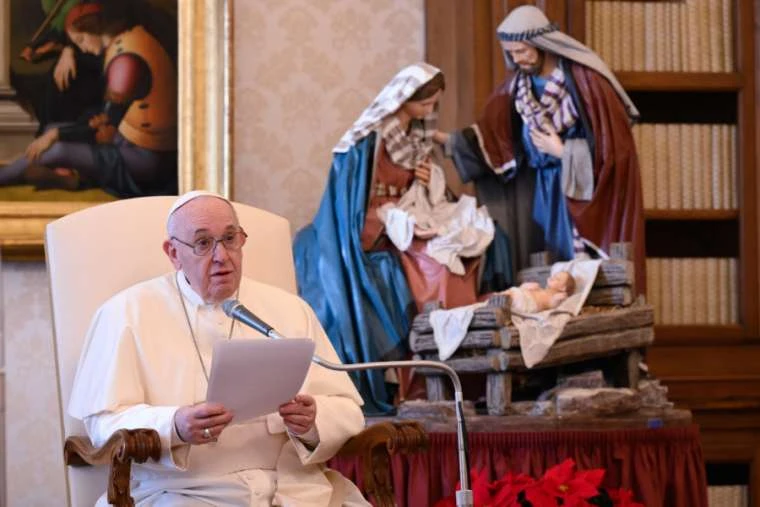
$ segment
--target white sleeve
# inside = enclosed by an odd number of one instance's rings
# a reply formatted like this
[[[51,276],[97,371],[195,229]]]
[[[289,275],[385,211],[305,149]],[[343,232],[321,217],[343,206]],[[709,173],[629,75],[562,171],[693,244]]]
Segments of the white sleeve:
[[[186,470],[190,445],[180,440],[175,428],[174,415],[179,407],[171,406],[153,406],[145,404],[139,404],[130,407],[120,408],[115,411],[102,412],[87,417],[83,419],[88,435],[96,447],[102,446],[114,432],[120,429],[134,429],[145,428],[152,429],[158,432],[161,442],[161,457],[159,463],[169,468]]]

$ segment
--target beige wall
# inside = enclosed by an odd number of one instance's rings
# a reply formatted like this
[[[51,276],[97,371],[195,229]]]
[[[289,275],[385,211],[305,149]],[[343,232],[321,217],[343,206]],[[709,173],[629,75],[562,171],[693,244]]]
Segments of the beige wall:
[[[382,87],[402,66],[423,59],[424,48],[423,0],[273,0],[261,1],[238,0],[233,3],[236,18],[235,37],[234,198],[273,211],[290,219],[294,231],[311,221],[323,191],[331,160],[331,148]]]
[[[58,405],[54,366],[48,283],[44,263],[15,263],[5,262],[2,267],[3,317],[3,334],[5,342],[7,382],[6,387],[6,455],[8,463],[6,467],[8,506],[43,506],[60,505],[65,493]]]
[[[296,229],[309,221],[319,202],[330,163],[330,150],[341,134],[400,66],[423,58],[423,0],[236,0],[234,4],[235,98],[235,198],[285,215]],[[65,487],[60,445],[59,412],[55,384],[48,286],[44,263],[4,263],[1,268],[2,300],[2,335],[5,339],[6,384],[5,389],[5,449],[10,463],[4,477],[0,474],[0,507],[5,484],[9,507],[45,507],[62,504]]]

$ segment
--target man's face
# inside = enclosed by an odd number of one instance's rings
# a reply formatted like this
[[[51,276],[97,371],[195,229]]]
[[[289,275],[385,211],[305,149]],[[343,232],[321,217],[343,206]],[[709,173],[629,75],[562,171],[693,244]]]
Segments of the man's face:
[[[512,59],[522,72],[532,75],[539,75],[543,69],[544,63],[544,52],[524,42],[518,41],[502,41],[501,43],[504,50]]]
[[[239,286],[242,274],[242,249],[228,250],[223,243],[216,243],[212,251],[200,257],[194,253],[192,247],[183,244],[176,240],[169,239],[164,242],[163,247],[176,269],[184,273],[191,287],[208,303],[219,303],[235,295]],[[170,227],[170,235],[184,242],[193,244],[200,239],[220,239],[224,234],[239,230],[239,224],[229,203],[221,199],[213,197],[198,197],[188,202],[174,213]]]

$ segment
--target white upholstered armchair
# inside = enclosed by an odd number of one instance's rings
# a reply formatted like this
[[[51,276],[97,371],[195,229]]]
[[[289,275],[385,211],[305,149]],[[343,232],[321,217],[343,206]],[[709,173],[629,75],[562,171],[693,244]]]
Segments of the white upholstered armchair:
[[[97,498],[107,487],[109,502],[115,505],[132,505],[129,489],[130,462],[155,459],[161,454],[158,434],[151,430],[120,430],[100,449],[92,448],[81,422],[68,416],[66,409],[86,331],[96,309],[113,294],[137,282],[159,275],[173,268],[160,247],[165,236],[165,218],[175,196],[128,199],[96,206],[67,216],[49,224],[46,229],[45,244],[51,292],[59,398],[61,402],[63,433],[67,438],[64,447],[64,458],[67,468],[68,506],[93,506]],[[289,223],[284,218],[250,206],[235,203],[236,210],[249,238],[244,248],[245,256],[244,275],[296,293]],[[362,455],[365,491],[380,505],[393,504],[389,469],[389,452],[420,449],[425,443],[424,432],[414,423],[385,423],[371,426],[344,446],[340,454]]]

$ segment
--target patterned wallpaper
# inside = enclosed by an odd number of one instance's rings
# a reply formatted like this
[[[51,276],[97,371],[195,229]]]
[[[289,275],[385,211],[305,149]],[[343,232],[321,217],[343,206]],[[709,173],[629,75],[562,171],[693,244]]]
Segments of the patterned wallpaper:
[[[234,131],[236,167],[233,176],[235,198],[289,217],[295,230],[309,221],[316,210],[328,171],[331,147],[390,77],[402,66],[422,58],[424,41],[423,0],[236,0],[234,4],[235,102],[236,109]],[[5,339],[6,384],[5,389],[5,451],[11,462],[4,477],[0,476],[0,506],[5,487],[8,507],[45,507],[64,504],[65,488],[60,443],[59,414],[53,356],[48,283],[44,263],[6,263],[2,265],[2,335]]]
[[[5,262],[3,266],[1,282],[3,296],[3,333],[5,344],[7,381],[6,386],[6,456],[7,498],[9,507],[63,505],[60,498],[66,498],[61,445],[62,440],[58,406],[53,349],[48,282],[44,263],[17,263]]]
[[[235,26],[234,41],[235,80],[234,93],[234,198],[282,215],[290,220],[294,231],[311,221],[319,203],[330,167],[332,147],[384,85],[401,67],[422,59],[424,54],[423,0],[304,0],[262,1],[238,0],[234,3]]]

